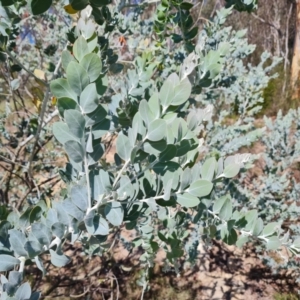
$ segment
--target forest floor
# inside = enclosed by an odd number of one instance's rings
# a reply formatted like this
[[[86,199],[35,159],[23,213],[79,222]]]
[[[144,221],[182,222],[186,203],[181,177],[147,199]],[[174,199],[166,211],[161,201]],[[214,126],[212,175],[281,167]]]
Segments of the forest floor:
[[[143,299],[164,300],[241,300],[245,299],[258,300],[293,300],[298,298],[292,295],[286,298],[278,296],[290,293],[295,296],[299,287],[295,282],[296,278],[292,274],[284,273],[275,275],[270,268],[264,266],[252,248],[242,249],[231,246],[227,246],[222,243],[214,242],[210,248],[199,247],[199,254],[195,266],[186,269],[182,268],[178,275],[174,272],[166,272],[162,271],[164,256],[162,252],[158,254],[154,268],[150,278],[149,289],[144,295]],[[133,253],[129,253],[120,245],[115,248],[110,258],[95,257],[90,260],[84,256],[79,245],[69,248],[67,254],[72,258],[72,262],[65,268],[58,269],[53,267],[48,263],[48,275],[41,279],[41,272],[36,269],[35,288],[41,290],[46,300],[55,299],[67,300],[76,299],[114,300],[118,299],[135,300],[141,299],[142,288],[136,284],[139,274],[139,263],[138,259],[140,254],[138,250]],[[130,233],[125,231],[126,238],[130,237]]]

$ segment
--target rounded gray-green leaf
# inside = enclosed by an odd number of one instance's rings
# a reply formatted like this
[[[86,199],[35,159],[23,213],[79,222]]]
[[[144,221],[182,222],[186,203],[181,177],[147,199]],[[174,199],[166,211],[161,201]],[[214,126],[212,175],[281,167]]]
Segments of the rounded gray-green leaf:
[[[18,255],[21,256],[27,256],[27,252],[24,248],[24,244],[26,243],[26,238],[24,234],[20,231],[15,229],[12,229],[8,231],[9,235],[9,241],[11,245],[12,250]]]
[[[187,192],[194,196],[199,197],[203,197],[209,195],[212,190],[213,186],[213,185],[210,181],[202,179],[200,179],[192,183],[186,192]]]
[[[102,63],[100,58],[94,53],[90,53],[86,55],[85,55],[81,61],[80,64],[87,73],[89,77],[90,81],[90,82],[94,82],[100,76],[102,69]]]
[[[143,148],[141,149],[147,153],[152,154],[156,156],[157,156],[166,149],[167,145],[166,141],[165,140],[161,140],[156,142],[147,141],[143,144]]]
[[[75,100],[77,103],[77,97],[76,93],[72,90],[67,80],[62,78],[58,78],[60,79],[53,80],[50,84],[51,91],[55,97],[56,96],[58,98],[69,98]]]
[[[144,138],[144,136],[146,133],[146,129],[144,125],[143,119],[142,118],[140,112],[137,112],[133,118],[132,125],[132,127],[137,129],[137,133],[141,134]]]
[[[161,119],[158,119],[153,121],[149,124],[148,129],[147,138],[151,141],[157,141],[161,140],[166,137],[166,132],[167,128],[166,121]]]
[[[73,46],[73,53],[76,59],[80,62],[83,58],[85,55],[89,54],[88,44],[84,38],[85,37],[80,36],[79,37],[75,42]]]
[[[159,93],[159,96],[161,103],[162,104],[164,108],[166,108],[170,105],[171,105],[172,100],[174,97],[174,91],[175,85],[179,82],[179,78],[176,73],[172,73],[167,79],[162,86]]]
[[[63,237],[65,233],[65,225],[59,222],[54,223],[51,227],[51,229],[54,235],[60,238],[60,239],[63,238]]]
[[[223,220],[227,220],[226,221],[230,219],[232,215],[232,203],[230,198],[226,198],[221,208],[219,213],[219,217]]]
[[[86,186],[76,185],[71,188],[71,199],[73,203],[83,211],[87,211],[86,210],[88,206],[88,202],[91,200],[89,199],[88,198],[88,193],[87,188]]]
[[[31,299],[31,288],[28,282],[25,282],[19,287],[15,294],[15,298],[19,300],[24,300]]]
[[[118,154],[122,159],[126,161],[130,158],[131,152],[133,147],[131,146],[129,138],[122,133],[121,132],[118,136],[116,144],[116,149]]]
[[[85,115],[86,125],[86,127],[95,125],[103,121],[107,115],[107,107],[103,106],[104,105],[99,104],[96,110],[89,114]]]
[[[65,144],[68,141],[76,141],[78,140],[71,132],[67,124],[63,122],[60,121],[53,124],[53,133],[55,137],[61,144]]]
[[[50,8],[52,4],[52,0],[31,0],[30,5],[30,7],[32,11],[33,15],[37,15],[41,14],[45,12]]]
[[[191,169],[189,168],[185,168],[181,176],[180,181],[180,190],[184,190],[189,184],[190,186],[190,184],[192,180]]]
[[[10,270],[14,268],[21,263],[20,260],[12,256],[4,254],[0,254],[0,272],[5,272]]]
[[[224,204],[228,197],[229,196],[222,196],[224,197],[220,197],[216,199],[214,204],[213,207],[213,212],[218,214],[222,208]]]
[[[110,128],[111,124],[111,123],[110,119],[104,119],[104,120],[97,124],[92,127],[93,140],[98,139],[102,137],[106,134],[107,134]]]
[[[35,206],[31,211],[29,215],[29,219],[30,223],[32,223],[36,221],[37,220],[39,220],[42,214],[42,208],[39,206]]]
[[[80,109],[77,101],[76,103],[73,99],[67,98],[59,98],[57,101],[57,106],[60,116],[62,116],[63,118],[65,110],[72,109],[74,109],[80,111]]]
[[[278,229],[279,228],[281,227],[279,223],[275,222],[270,222],[272,223],[267,224],[263,230],[262,235],[266,237],[273,235]]]
[[[74,8],[76,10],[83,10],[89,3],[89,1],[87,0],[71,0],[70,3],[73,9]]]
[[[118,202],[116,201],[108,203],[105,207],[105,216],[108,221],[113,225],[115,226],[119,226],[122,224],[124,216],[123,208],[121,204]]]
[[[142,100],[139,105],[139,111],[144,122],[145,122],[147,126],[154,120],[155,120],[155,117],[151,110],[149,105],[147,101],[146,100]]]
[[[95,82],[97,91],[99,97],[103,95],[106,91],[108,86],[108,79],[107,75],[103,76],[99,76]]]
[[[203,165],[202,164],[201,171],[201,177],[209,181],[213,180],[214,175],[217,163],[215,158],[213,157],[208,159],[207,159]]]
[[[69,257],[65,255],[61,255],[57,254],[54,250],[50,249],[49,249],[51,256],[51,262],[54,266],[58,267],[62,267],[66,265],[70,262],[71,259]]]
[[[81,139],[82,138],[85,131],[85,120],[81,113],[79,111],[70,109],[71,110],[66,110],[64,114],[65,121],[66,121],[70,131],[73,135],[79,139]]]
[[[104,218],[99,215],[95,213],[95,210],[92,210],[86,217],[84,221],[88,232],[93,235],[104,235],[104,236],[109,234],[109,226],[107,222]]]
[[[99,170],[94,170],[89,173],[91,188],[92,195],[93,199],[97,200],[98,202],[99,196],[100,195],[101,195],[108,191],[109,190],[111,190],[111,184],[109,174],[108,172],[101,169]]]
[[[89,83],[89,79],[88,75],[86,71],[81,65],[76,62],[72,61],[68,65],[66,73],[69,84],[73,91],[74,91],[79,97],[81,93]]]
[[[187,101],[191,93],[192,88],[191,84],[188,79],[189,78],[186,78],[180,82],[179,85],[175,86],[174,92],[174,96],[170,105],[177,106],[181,105]]]
[[[35,257],[39,255],[43,250],[42,246],[38,241],[32,240],[31,241],[27,241],[24,246],[24,247],[28,253],[29,257],[33,259]]]
[[[107,222],[104,218],[100,216],[96,216],[96,221],[98,218],[98,226],[95,232],[93,233],[96,235],[108,235],[109,233],[109,226]]]
[[[39,300],[41,297],[41,292],[33,292],[29,300]]]
[[[91,130],[88,134],[88,138],[86,144],[86,152],[89,153],[93,153],[94,149],[93,148],[93,136]]]
[[[97,163],[98,161],[103,155],[105,151],[105,149],[104,145],[99,143],[100,144],[93,145],[93,152],[88,154],[88,165],[91,165]]]
[[[144,235],[151,234],[153,232],[154,228],[152,226],[146,225],[144,226],[143,226],[140,228]]]
[[[196,197],[188,193],[184,193],[182,194],[178,194],[177,197],[177,204],[178,202],[181,206],[186,207],[188,208],[197,206],[200,202],[200,200]]]
[[[252,210],[248,211],[245,215],[245,218],[247,222],[247,223],[244,227],[245,230],[253,231],[252,230],[258,218],[258,214],[257,210]]]
[[[171,160],[176,156],[177,150],[176,146],[174,145],[169,144],[169,146],[168,144],[166,148],[161,154],[160,152],[159,160],[162,162],[166,162]]]
[[[75,162],[78,163],[82,162],[84,158],[84,150],[81,144],[75,141],[67,141],[64,146],[67,153],[70,158],[71,159]]]
[[[99,101],[98,100],[98,95],[96,87],[97,86],[93,83],[94,84],[89,84],[83,91],[80,96],[80,105],[84,113],[91,113],[95,110],[97,109]]]
[[[249,240],[249,236],[244,235],[240,235],[238,238],[237,243],[236,241],[236,245],[238,248],[242,248]]]
[[[270,236],[272,237],[268,238],[267,245],[266,244],[267,250],[278,250],[280,247],[281,246],[281,242],[277,236]]]
[[[42,223],[34,223],[30,226],[32,226],[32,232],[33,234],[40,244],[44,246],[44,245],[49,246],[49,245],[51,242],[52,236],[51,232],[47,226]]]
[[[79,221],[82,221],[84,217],[84,212],[79,209],[77,205],[74,204],[70,198],[68,198],[63,201],[62,205],[65,212]]]
[[[11,271],[10,273],[9,271],[9,276],[8,281],[13,285],[18,286],[22,283],[23,279],[23,274],[17,271]],[[1,279],[0,279],[2,284],[4,284],[3,280],[2,282],[3,277],[1,275]]]
[[[91,39],[94,34],[95,37],[95,28],[96,30],[95,22],[91,19],[86,20],[83,18],[79,18],[77,25],[78,28],[85,39],[89,40],[93,40],[95,39]],[[89,46],[89,50],[92,51],[93,51],[95,47],[94,48],[90,48]],[[89,44],[89,41],[86,42]]]
[[[66,71],[68,66],[71,61],[76,62],[76,59],[71,54],[68,50],[64,50],[62,53],[62,65],[65,71]]]
[[[232,163],[234,164],[227,165],[224,169],[223,173],[224,177],[228,178],[232,178],[236,176],[239,172],[240,170],[240,166],[237,164]]]
[[[158,94],[156,93],[154,93],[150,98],[148,102],[150,108],[155,118],[155,119],[159,118],[161,113],[161,109]]]
[[[261,218],[258,218],[253,228],[252,233],[255,236],[259,236],[263,230],[264,226],[263,222]]]

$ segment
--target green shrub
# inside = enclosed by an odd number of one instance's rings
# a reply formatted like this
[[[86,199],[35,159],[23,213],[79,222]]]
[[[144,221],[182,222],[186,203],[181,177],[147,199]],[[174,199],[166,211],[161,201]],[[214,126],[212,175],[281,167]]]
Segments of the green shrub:
[[[299,144],[289,140],[288,130],[298,119],[298,112],[292,111],[285,117],[279,115],[273,129],[271,120],[265,120],[272,134],[262,128],[256,130],[253,116],[262,109],[263,91],[274,76],[268,75],[281,60],[264,52],[261,57],[261,63],[256,66],[244,65],[243,60],[254,51],[253,45],[248,45],[243,31],[236,32],[222,25],[233,8],[221,8],[199,33],[189,12],[193,5],[179,0],[161,2],[149,20],[140,20],[140,15],[146,4],[137,4],[133,12],[123,15],[120,11],[130,5],[122,2],[119,6],[106,2],[75,0],[65,8],[81,11],[77,24],[67,34],[68,41],[55,68],[51,82],[38,78],[34,78],[46,88],[40,114],[41,120],[51,93],[57,100],[57,111],[52,112],[49,117],[58,114],[60,119],[52,125],[53,134],[68,155],[68,164],[58,172],[66,185],[58,201],[28,201],[27,205],[18,210],[9,205],[1,207],[0,240],[0,271],[9,271],[8,279],[1,275],[2,299],[39,299],[39,292],[32,293],[28,282],[21,285],[25,261],[35,262],[38,268],[46,273],[40,256],[45,253],[50,254],[52,264],[57,267],[65,266],[71,259],[64,252],[64,244],[80,241],[88,255],[101,255],[115,243],[111,238],[124,228],[136,231],[136,238],[132,241],[121,240],[128,249],[139,247],[144,251],[139,259],[143,269],[142,277],[136,282],[146,291],[149,273],[157,253],[161,248],[166,252],[165,270],[172,268],[177,272],[180,267],[180,258],[184,257],[192,263],[196,260],[198,243],[210,243],[212,239],[222,239],[226,244],[242,246],[249,241],[254,241],[269,251],[279,251],[283,246],[296,255],[300,250],[297,227],[291,236],[282,229],[283,220],[297,214],[296,205],[288,205],[284,197],[299,190],[283,173],[299,154]],[[251,168],[255,155],[236,153],[243,147],[248,146],[262,137],[270,151],[266,155],[265,177],[258,182],[256,190],[247,189],[243,183],[247,169]],[[22,12],[24,1],[2,0],[3,5],[13,5],[1,10],[4,22],[1,26],[1,50],[9,57],[18,61],[11,52],[10,47],[14,40],[8,25],[17,24],[17,14]],[[126,69],[113,50],[113,35],[119,32],[135,35],[128,48],[135,47],[134,60],[124,62],[130,65]],[[107,148],[104,140],[109,136],[116,136],[116,152],[113,164],[100,163]],[[30,1],[33,15],[43,13],[51,7],[52,1]],[[239,10],[252,10],[257,1],[230,1]],[[227,127],[223,122],[232,112],[235,104],[239,118]],[[142,51],[135,48],[144,42],[148,34],[152,39]],[[38,137],[44,125],[41,121],[34,134]],[[276,202],[276,210],[267,211],[268,206]],[[270,59],[272,63],[265,68],[265,62]],[[18,84],[14,82],[13,89],[18,90]],[[285,160],[282,166],[280,158],[284,155]],[[27,171],[31,173],[30,159]],[[18,266],[19,271],[10,271]],[[8,10],[12,15],[4,15]],[[266,184],[264,189],[258,184]]]

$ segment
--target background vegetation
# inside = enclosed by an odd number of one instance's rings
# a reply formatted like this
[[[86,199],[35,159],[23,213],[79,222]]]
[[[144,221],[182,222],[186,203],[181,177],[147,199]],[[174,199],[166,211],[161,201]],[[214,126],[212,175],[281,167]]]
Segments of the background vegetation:
[[[161,8],[155,3],[145,6],[141,3],[121,2],[112,7],[97,41],[102,54],[103,73],[108,74],[109,86],[101,103],[116,113],[118,130],[129,125],[143,96],[150,78],[156,80],[159,89],[170,73],[177,72],[196,39],[203,37],[207,53],[213,49],[208,37],[231,41],[233,49],[226,63],[222,61],[222,76],[210,79],[217,85],[226,86],[224,78],[230,81],[231,75],[240,74],[238,84],[229,83],[228,87],[211,90],[202,82],[198,83],[202,91],[193,90],[197,116],[205,115],[207,119],[198,120],[201,127],[198,138],[203,138],[209,151],[201,150],[199,169],[208,158],[219,157],[248,152],[253,154],[253,167],[247,166],[239,176],[216,189],[217,198],[223,196],[224,185],[230,193],[235,210],[258,209],[255,221],[263,220],[263,225],[273,224],[269,235],[276,244],[279,237],[283,244],[291,240],[297,253],[299,187],[299,109],[299,100],[295,95],[296,86],[291,79],[295,39],[297,32],[297,2],[278,0],[260,2],[258,9],[250,12],[233,11],[223,22],[219,12],[229,1],[197,1],[189,11],[194,24],[186,29],[176,23],[172,23],[174,33],[167,38],[164,29],[152,18]],[[153,254],[147,247],[143,247],[133,234],[121,227],[110,236],[109,251],[101,248],[96,258],[88,259],[96,251],[93,247],[80,244],[64,245],[64,253],[73,259],[70,264],[58,271],[50,264],[48,252],[40,256],[48,275],[45,276],[27,259],[26,273],[33,290],[42,290],[44,297],[95,299],[135,299],[145,292],[144,299],[208,299],[213,296],[227,298],[255,291],[257,298],[267,296],[271,299],[294,299],[297,291],[298,257],[279,251],[270,253],[272,246],[263,247],[254,238],[239,255],[233,255],[237,250],[225,247],[220,241],[220,229],[217,219],[220,211],[216,208],[212,219],[205,220],[205,225],[211,232],[196,231],[189,223],[183,226],[192,233],[192,238],[181,237],[188,252],[194,250],[186,258],[168,257],[171,267],[164,264],[165,256],[152,257],[157,265],[147,276],[139,271],[144,253]],[[75,52],[67,43],[74,43],[79,33],[71,29],[73,25],[81,27],[78,15],[70,15],[69,6],[63,7],[60,1],[55,1],[50,9],[42,15],[33,16],[26,6],[8,16],[16,28],[11,30],[7,49],[3,46],[7,41],[1,40],[1,57],[0,106],[1,120],[0,178],[1,222],[14,222],[13,211],[23,217],[30,210],[32,221],[40,217],[38,206],[44,211],[68,194],[68,156],[53,135],[52,125],[64,116],[56,109],[58,94],[47,89],[47,82],[64,76],[67,71],[63,60],[63,69],[58,64],[64,50]],[[115,165],[116,133],[100,138],[104,146],[99,165],[105,170],[121,170]],[[136,90],[131,99],[133,104],[120,101],[124,96],[123,84],[126,80]],[[203,278],[198,278],[204,265],[207,273],[216,277],[217,288],[211,287],[212,282],[202,282]],[[118,21],[120,26],[110,32],[107,26],[114,26],[114,12],[122,14]],[[145,72],[146,79],[132,80],[138,73],[130,73],[131,69]],[[214,105],[216,116],[209,118],[209,104]],[[234,33],[247,28],[246,32],[234,40]],[[179,35],[183,32],[191,38],[182,42]],[[159,64],[151,66],[156,52]],[[199,243],[193,244],[199,238],[205,247],[199,250]],[[193,262],[195,266],[189,274],[187,267]],[[262,292],[264,285],[271,285],[272,289]],[[0,6],[0,15],[5,18],[5,10]],[[260,267],[247,269],[247,263]],[[222,273],[231,274],[230,278],[222,278]],[[153,23],[157,35],[151,35]],[[181,279],[176,278],[175,270],[182,275]],[[243,61],[240,65],[233,65],[239,59]],[[197,27],[196,36],[190,30]],[[263,134],[264,125],[269,135]],[[221,290],[224,283],[229,289]],[[109,36],[109,45],[104,38]],[[232,60],[233,69],[228,68]],[[245,54],[238,56],[238,50]],[[84,289],[77,283],[84,283]],[[291,289],[295,294],[287,294]],[[251,284],[252,290],[245,286]],[[137,288],[136,281],[142,286]],[[271,55],[263,54],[267,50]],[[216,25],[208,26],[213,21]]]

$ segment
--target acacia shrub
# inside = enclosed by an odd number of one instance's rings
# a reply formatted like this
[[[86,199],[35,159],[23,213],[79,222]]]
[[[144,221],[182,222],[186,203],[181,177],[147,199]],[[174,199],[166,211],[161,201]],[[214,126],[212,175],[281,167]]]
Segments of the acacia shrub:
[[[209,244],[212,239],[222,239],[226,244],[242,246],[249,241],[257,241],[265,250],[279,251],[283,246],[296,255],[299,251],[299,239],[283,232],[279,223],[266,216],[265,207],[253,205],[253,193],[240,185],[244,172],[251,167],[256,157],[250,154],[239,154],[238,150],[268,136],[269,132],[254,127],[254,116],[261,108],[263,90],[273,76],[268,75],[281,59],[273,58],[271,64],[266,67],[265,62],[272,56],[264,52],[258,66],[244,65],[244,59],[254,51],[254,46],[247,43],[244,31],[235,31],[223,25],[233,8],[221,8],[199,33],[190,14],[193,4],[181,1],[162,1],[151,19],[138,22],[139,14],[122,15],[120,6],[106,2],[78,0],[66,4],[65,9],[79,14],[78,24],[67,33],[68,42],[55,69],[51,82],[43,81],[46,89],[42,107],[46,107],[50,93],[57,99],[57,110],[50,115],[59,114],[59,120],[52,125],[53,134],[68,156],[68,164],[58,172],[66,185],[58,201],[30,203],[19,211],[8,206],[1,206],[0,241],[0,271],[10,271],[8,277],[1,275],[1,299],[39,299],[39,292],[31,293],[30,284],[21,282],[26,261],[34,261],[42,273],[46,273],[40,256],[49,253],[52,265],[59,267],[66,266],[71,259],[63,252],[65,243],[81,242],[87,254],[102,255],[112,244],[110,237],[124,228],[136,231],[136,238],[132,241],[122,241],[131,247],[140,247],[144,253],[139,257],[143,272],[138,284],[146,291],[148,283],[148,272],[153,266],[155,256],[160,248],[166,252],[165,269],[174,268],[177,272],[180,267],[180,258],[184,257],[192,263],[196,260],[198,243]],[[144,51],[136,51],[133,61],[122,62],[112,48],[112,37],[117,31],[135,33],[136,44],[143,41],[145,32],[151,33]],[[106,149],[104,138],[117,135],[114,165],[101,161]],[[52,4],[51,0],[30,2],[33,15],[45,12]],[[7,47],[12,39],[4,24],[1,49],[7,57],[12,55]],[[236,105],[240,118],[227,127],[224,122]],[[6,9],[24,9],[19,1],[1,0]],[[238,10],[254,8],[255,1],[234,1]],[[39,123],[40,128],[44,126],[42,108]],[[279,137],[269,121],[268,125],[279,141]],[[145,4],[137,4],[136,9],[143,9]],[[272,144],[275,138],[269,135],[268,141]],[[7,15],[4,22],[13,22]],[[278,123],[287,123],[279,116]],[[289,185],[284,182],[282,186],[285,190]],[[266,169],[266,176],[273,175]]]

